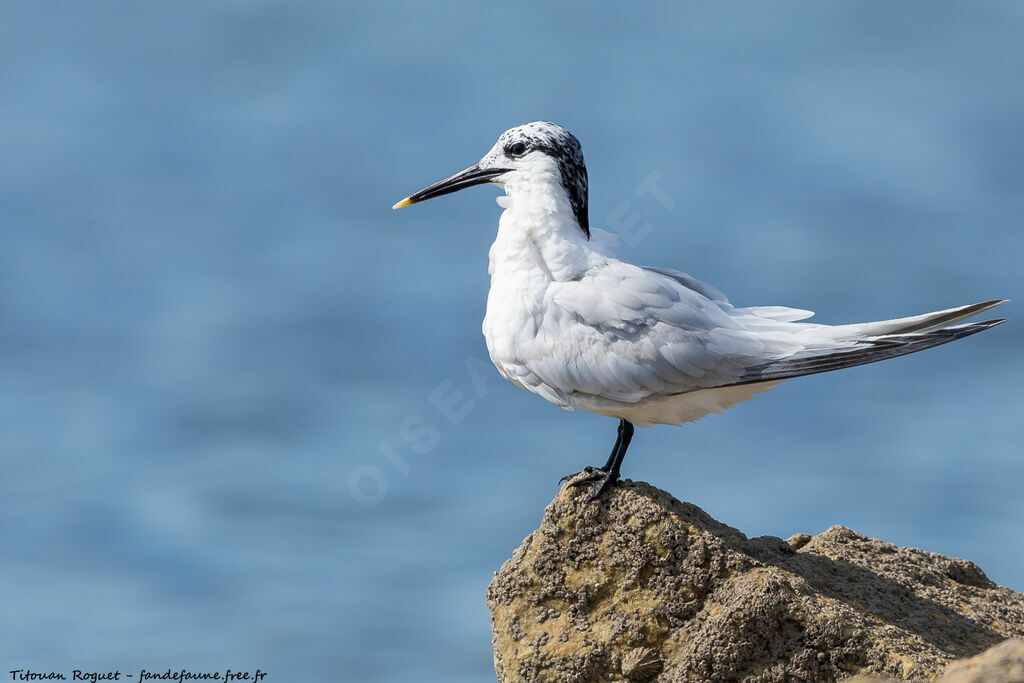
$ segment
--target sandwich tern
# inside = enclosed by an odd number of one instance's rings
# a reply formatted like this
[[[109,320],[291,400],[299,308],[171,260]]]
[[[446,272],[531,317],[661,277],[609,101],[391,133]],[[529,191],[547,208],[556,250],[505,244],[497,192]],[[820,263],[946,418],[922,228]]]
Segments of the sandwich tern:
[[[617,481],[635,426],[680,425],[722,410],[778,385],[785,379],[856,366],[923,350],[994,327],[1006,320],[954,324],[1006,301],[994,300],[899,319],[843,325],[809,324],[810,311],[779,306],[734,307],[720,291],[682,272],[664,268],[637,266],[615,257],[613,236],[590,227],[588,216],[588,178],[580,143],[568,130],[549,122],[533,122],[507,130],[479,162],[395,203],[395,209],[487,182],[506,191],[497,201],[503,209],[489,254],[490,286],[482,328],[490,358],[504,378],[566,410],[583,409],[619,420],[616,442],[604,466],[586,468],[587,476],[574,480],[571,485],[592,484],[592,500]]]

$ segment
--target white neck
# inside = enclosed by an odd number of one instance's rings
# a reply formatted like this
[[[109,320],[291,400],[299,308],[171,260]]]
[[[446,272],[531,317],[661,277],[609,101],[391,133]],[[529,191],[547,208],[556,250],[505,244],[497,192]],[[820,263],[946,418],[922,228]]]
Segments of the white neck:
[[[505,207],[500,219],[498,233],[490,254],[490,270],[492,277],[511,271],[537,269],[551,281],[565,281],[577,278],[589,267],[592,255],[586,236],[579,226],[566,193],[555,176],[531,174],[530,178],[517,178],[505,184],[508,196],[498,198],[498,204]]]

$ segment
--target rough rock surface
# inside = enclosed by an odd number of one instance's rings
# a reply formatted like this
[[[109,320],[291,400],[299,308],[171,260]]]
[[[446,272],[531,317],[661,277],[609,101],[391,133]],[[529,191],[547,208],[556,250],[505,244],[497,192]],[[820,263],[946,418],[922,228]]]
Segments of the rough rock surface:
[[[986,683],[994,681],[1005,683],[1024,683],[1024,640],[1015,639],[1001,644],[980,655],[952,664],[941,679],[945,683]]]
[[[1024,636],[1024,596],[992,583],[974,563],[909,548],[900,548],[836,525],[815,537],[798,533],[787,542],[775,537],[748,538],[700,510],[646,484],[626,481],[613,488],[599,501],[587,502],[587,491],[565,487],[547,509],[540,528],[528,536],[492,580],[487,597],[491,612],[496,671],[500,681],[790,681],[835,681],[860,673],[902,680],[937,677],[955,660],[971,657],[1013,636]]]
[[[979,655],[953,663],[942,677],[934,680],[940,683],[1024,683],[1024,639],[1012,639],[995,646]],[[847,679],[847,683],[895,683],[897,679],[860,675]]]

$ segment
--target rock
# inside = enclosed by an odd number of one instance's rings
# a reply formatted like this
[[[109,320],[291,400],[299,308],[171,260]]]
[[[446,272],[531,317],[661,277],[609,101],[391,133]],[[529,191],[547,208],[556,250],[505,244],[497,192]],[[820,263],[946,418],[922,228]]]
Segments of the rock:
[[[952,664],[943,676],[935,680],[939,683],[1024,683],[1024,639],[1011,639],[993,647],[981,654]],[[896,683],[897,679],[860,675],[847,679],[847,683]]]
[[[499,681],[553,681],[564,682],[646,680],[659,681],[834,681],[862,673],[903,680],[938,677],[955,660],[971,657],[1013,636],[1024,636],[1024,596],[992,583],[974,563],[909,548],[899,548],[837,525],[816,536],[796,534],[787,541],[773,537],[748,538],[700,510],[646,484],[625,480],[598,501],[588,502],[588,491],[565,487],[549,505],[539,529],[529,535],[493,579],[486,595],[492,620],[495,666]],[[955,665],[948,675],[1012,666],[1006,659],[989,660],[987,655]]]
[[[1005,683],[1024,683],[1024,639],[1014,639],[995,646],[982,654],[953,664],[949,668],[941,680],[945,683],[988,683],[994,681]]]

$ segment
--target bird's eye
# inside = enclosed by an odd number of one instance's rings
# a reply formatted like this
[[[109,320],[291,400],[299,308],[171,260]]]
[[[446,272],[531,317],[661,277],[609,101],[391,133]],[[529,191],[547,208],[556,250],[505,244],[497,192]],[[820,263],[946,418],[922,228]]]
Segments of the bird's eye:
[[[526,144],[522,142],[517,142],[506,147],[505,151],[507,156],[514,157],[522,156],[527,150]]]

